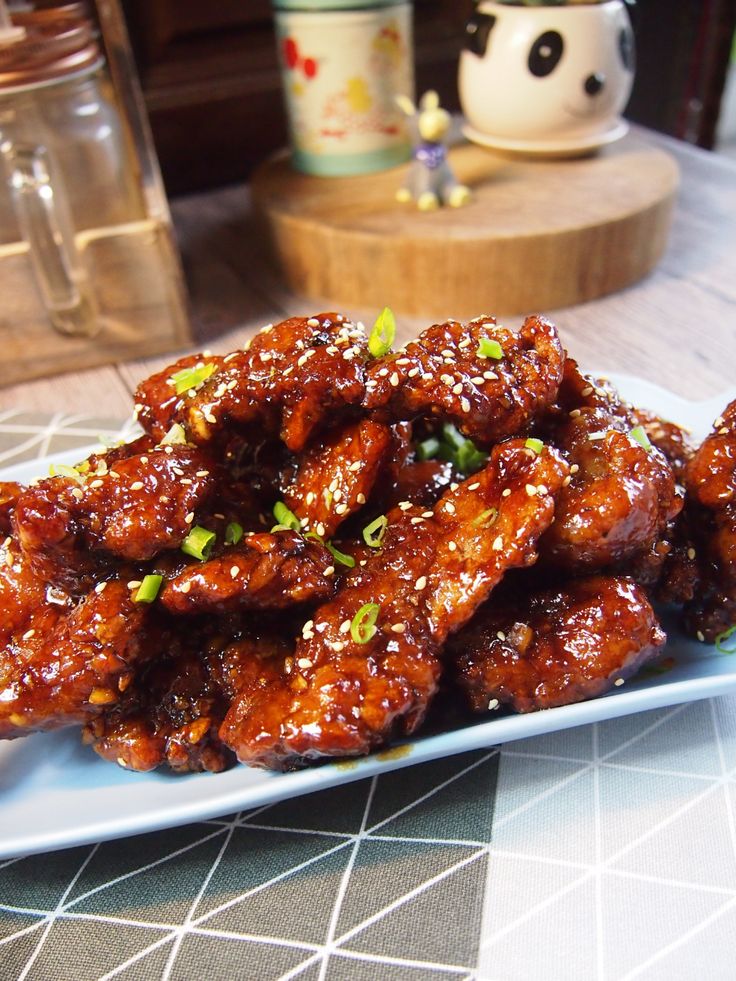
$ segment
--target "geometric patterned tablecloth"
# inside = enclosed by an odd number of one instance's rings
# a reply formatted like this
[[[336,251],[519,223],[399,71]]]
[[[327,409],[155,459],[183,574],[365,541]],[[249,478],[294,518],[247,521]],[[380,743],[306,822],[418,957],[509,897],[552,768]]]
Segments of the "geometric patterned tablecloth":
[[[0,978],[57,981],[118,978],[128,981],[272,981],[406,981],[624,979],[733,981],[736,976],[736,698],[725,697],[623,718],[423,764],[291,801],[178,829],[0,863]],[[0,416],[0,466],[89,442],[99,435],[114,438],[119,424],[87,418],[6,413]]]

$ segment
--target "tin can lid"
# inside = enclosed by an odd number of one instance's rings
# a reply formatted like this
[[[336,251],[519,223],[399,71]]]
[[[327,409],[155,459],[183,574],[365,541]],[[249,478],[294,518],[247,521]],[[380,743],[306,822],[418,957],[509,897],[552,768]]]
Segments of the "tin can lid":
[[[379,8],[402,5],[407,0],[272,0],[275,10],[283,10],[307,12],[321,12],[346,10],[355,11],[362,11]]]
[[[61,7],[37,9],[25,12],[13,12],[12,19],[14,24],[25,29],[24,39],[0,48],[0,92],[6,89],[18,89],[56,80],[97,65],[101,56],[94,25],[85,15],[83,3],[68,3]]]

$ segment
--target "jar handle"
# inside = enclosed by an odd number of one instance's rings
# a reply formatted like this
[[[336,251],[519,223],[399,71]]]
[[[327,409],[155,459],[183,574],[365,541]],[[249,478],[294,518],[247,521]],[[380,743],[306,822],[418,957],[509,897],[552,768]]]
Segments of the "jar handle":
[[[42,146],[32,146],[2,141],[0,148],[7,166],[15,211],[22,235],[29,245],[29,255],[37,285],[52,324],[61,333],[76,336],[93,336],[99,329],[91,284],[75,241],[72,218],[64,187],[56,176],[52,182],[52,166],[48,151]]]

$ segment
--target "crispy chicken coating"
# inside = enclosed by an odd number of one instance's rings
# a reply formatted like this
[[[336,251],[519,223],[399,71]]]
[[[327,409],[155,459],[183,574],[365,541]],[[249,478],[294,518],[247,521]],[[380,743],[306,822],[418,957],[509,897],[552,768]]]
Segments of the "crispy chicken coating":
[[[138,386],[134,395],[136,417],[143,429],[157,441],[164,438],[176,420],[178,413],[188,398],[192,397],[191,392],[196,392],[204,382],[195,382],[192,389],[184,389],[181,394],[177,394],[177,385],[174,376],[183,377],[184,373],[191,372],[194,379],[196,371],[204,369],[203,374],[219,370],[223,363],[224,357],[198,353],[183,357],[173,364],[143,380]]]
[[[397,354],[371,363],[368,369],[366,405],[370,410],[386,410],[394,419],[408,419],[429,414],[451,421],[464,435],[485,445],[525,431],[536,414],[554,402],[562,377],[564,353],[554,325],[540,317],[528,317],[519,332],[515,333],[497,324],[493,317],[480,317],[464,325],[454,320],[430,327]]]
[[[47,581],[60,584],[87,583],[110,565],[111,558],[130,561],[148,560],[163,550],[178,548],[189,533],[196,510],[207,498],[215,486],[214,466],[208,453],[200,449],[179,445],[119,459],[110,469],[74,479],[69,476],[55,476],[42,480],[22,493],[16,504],[13,521],[20,546],[29,557],[35,572]]]
[[[571,480],[560,495],[555,522],[541,544],[541,552],[546,562],[570,571],[581,572],[620,566],[650,549],[682,508],[683,499],[677,490],[674,474],[663,455],[653,446],[642,446],[631,434],[630,420],[611,394],[580,374],[575,363],[568,359],[560,402],[563,407],[578,401],[578,405],[557,418],[547,435],[571,462]]]
[[[245,609],[282,609],[299,604],[323,601],[334,592],[334,568],[332,556],[325,547],[292,531],[279,531],[272,534],[266,533],[248,535],[240,544],[227,548],[216,558],[189,566],[167,583],[160,596],[163,606],[174,614],[228,613]]]
[[[457,679],[473,711],[481,713],[507,705],[519,713],[550,708],[599,696],[633,675],[646,661],[656,655],[666,639],[643,589],[627,579],[601,576],[571,581],[557,589],[527,593],[519,582],[514,590],[504,589],[492,597],[468,626],[452,639],[449,652],[454,660]]]
[[[308,448],[297,458],[295,470],[283,488],[284,499],[288,507],[301,519],[306,521],[305,528],[315,530],[322,537],[331,538],[342,523],[364,506],[383,467],[383,463],[393,438],[391,427],[367,418],[332,431]]]
[[[246,350],[235,352],[224,358],[222,366],[191,397],[185,392],[176,408],[174,420],[181,423],[194,443],[205,444],[228,432],[230,426],[251,427],[261,435],[279,435],[290,450],[300,452],[314,432],[331,424],[343,410],[361,405],[365,390],[364,377],[368,354],[365,331],[338,313],[323,313],[310,318],[294,317],[264,329],[253,338]]]
[[[663,419],[655,414],[640,408],[629,406],[628,409],[634,424],[643,428],[652,444],[660,450],[667,460],[678,482],[684,483],[688,462],[692,459],[695,450],[688,432],[676,424]]]
[[[0,651],[0,738],[13,738],[40,729],[52,729],[83,722],[117,700],[142,650],[141,636],[147,613],[144,605],[133,602],[131,591],[122,581],[110,580],[88,594],[73,608],[40,601],[23,624],[10,631]]]
[[[538,455],[518,440],[495,446],[486,468],[443,496],[434,509],[421,513],[417,507],[398,508],[388,515],[388,527],[380,551],[363,566],[357,565],[333,600],[323,605],[305,625],[293,659],[285,661],[283,674],[267,683],[242,687],[222,725],[221,736],[243,762],[280,769],[292,768],[319,757],[365,754],[394,735],[411,734],[421,722],[437,688],[441,668],[438,654],[448,635],[462,626],[510,568],[526,567],[536,560],[536,541],[552,520],[556,496],[568,469],[556,451],[546,448]]]
[[[82,737],[102,757],[131,770],[148,771],[166,763],[175,772],[222,771],[235,761],[234,755],[220,740],[218,730],[232,699],[236,684],[257,682],[264,672],[271,672],[270,662],[282,659],[290,653],[290,645],[276,636],[249,637],[230,643],[220,636],[196,632],[183,650],[181,640],[170,635],[171,646],[165,656],[146,665],[126,691],[119,702],[89,722]]]
[[[662,598],[684,602],[684,625],[689,634],[710,642],[736,622],[736,399],[714,423],[713,431],[695,453],[686,470],[687,508],[678,528],[679,538],[661,590]]]
[[[13,512],[18,499],[23,490],[22,485],[12,482],[0,482],[0,535],[6,535],[10,534],[12,526],[11,521]]]

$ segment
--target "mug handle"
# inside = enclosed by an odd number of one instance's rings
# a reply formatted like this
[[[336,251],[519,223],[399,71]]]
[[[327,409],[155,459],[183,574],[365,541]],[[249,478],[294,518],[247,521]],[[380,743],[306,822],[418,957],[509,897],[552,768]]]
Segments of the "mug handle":
[[[29,246],[29,256],[37,285],[50,320],[58,331],[67,335],[92,337],[99,329],[91,284],[75,241],[71,213],[63,186],[58,179],[52,180],[52,165],[46,147],[18,144],[2,141],[0,148],[7,166],[15,211],[22,235]]]

